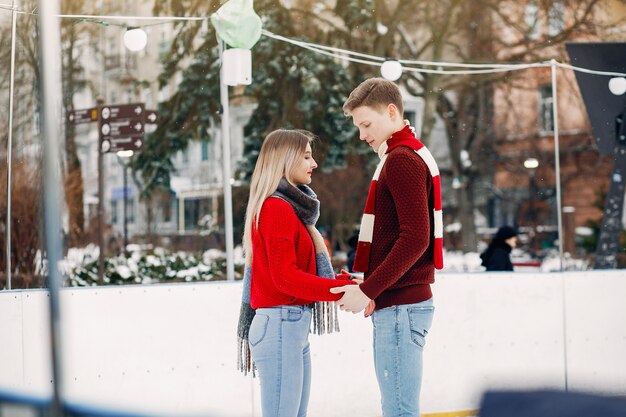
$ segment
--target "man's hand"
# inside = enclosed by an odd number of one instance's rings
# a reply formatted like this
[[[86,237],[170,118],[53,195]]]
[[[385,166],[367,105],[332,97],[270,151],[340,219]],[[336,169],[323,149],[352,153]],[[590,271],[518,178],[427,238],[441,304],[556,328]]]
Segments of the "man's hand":
[[[364,317],[366,318],[372,315],[375,309],[375,302],[374,300],[370,300],[370,301],[365,309],[364,313]]]
[[[335,294],[344,293],[343,297],[336,302],[342,311],[346,311],[354,313],[357,313],[365,309],[371,300],[362,292],[358,285],[346,285],[346,286],[331,288],[330,292]]]

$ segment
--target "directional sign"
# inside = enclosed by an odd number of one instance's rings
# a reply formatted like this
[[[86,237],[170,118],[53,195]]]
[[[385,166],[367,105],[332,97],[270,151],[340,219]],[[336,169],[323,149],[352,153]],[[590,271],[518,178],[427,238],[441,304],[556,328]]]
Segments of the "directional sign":
[[[67,115],[69,123],[74,124],[74,125],[87,123],[94,122],[98,120],[98,115],[97,108],[90,108],[84,109],[70,111]]]
[[[120,121],[105,121],[101,123],[101,134],[104,136],[114,136],[133,135],[142,134],[144,131],[144,125],[143,121],[136,119],[128,119]]]
[[[144,120],[146,124],[156,124],[158,120],[158,112],[155,110],[145,110],[144,115]]]
[[[108,105],[102,106],[99,127],[99,133],[102,152],[115,152],[123,150],[130,150],[137,151],[141,149],[143,145],[143,137],[145,124],[144,119],[144,113],[145,111],[143,102],[123,105]]]
[[[101,119],[106,121],[107,120],[111,120],[128,118],[132,117],[136,118],[140,118],[144,111],[144,103],[132,103],[134,104],[116,105],[106,105],[102,107]]]

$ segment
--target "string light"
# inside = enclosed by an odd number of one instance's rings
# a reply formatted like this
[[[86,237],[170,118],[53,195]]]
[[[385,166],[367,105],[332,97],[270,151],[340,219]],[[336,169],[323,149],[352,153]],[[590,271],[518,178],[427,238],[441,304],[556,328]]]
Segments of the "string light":
[[[146,32],[142,29],[138,27],[129,27],[124,34],[123,38],[125,46],[131,51],[136,52],[140,51],[144,49],[147,43],[147,36]]]
[[[390,81],[395,81],[401,77],[402,73],[402,65],[399,61],[395,60],[388,60],[383,62],[380,68],[381,74],[384,78]]]
[[[612,94],[617,95],[623,95],[626,91],[626,78],[622,77],[614,77],[609,80],[608,87]]]
[[[461,75],[483,74],[522,70],[532,68],[551,67],[550,61],[524,64],[511,64],[489,63],[482,64],[472,63],[439,62],[431,61],[397,59],[395,61],[400,63],[403,71],[422,73]],[[262,34],[268,37],[295,45],[314,52],[346,61],[379,67],[388,59],[358,52],[287,38],[263,29]],[[208,17],[178,16],[141,16],[57,15],[60,18],[85,19],[100,19],[99,23],[106,27],[110,24],[103,20],[124,20],[129,21],[133,20],[174,21],[204,21]],[[626,77],[626,73],[594,70],[556,62],[557,67],[592,74],[616,77]],[[478,68],[475,70],[462,71],[443,69],[447,67],[458,68]],[[440,69],[416,68],[409,65],[434,66]],[[18,11],[16,13],[35,15],[36,12]],[[0,8],[10,9],[8,6],[0,5]]]

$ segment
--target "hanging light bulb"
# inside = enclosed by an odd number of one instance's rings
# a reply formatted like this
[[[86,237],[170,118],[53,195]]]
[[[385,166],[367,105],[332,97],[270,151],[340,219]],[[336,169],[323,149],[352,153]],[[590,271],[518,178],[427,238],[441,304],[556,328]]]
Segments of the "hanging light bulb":
[[[380,70],[382,77],[390,81],[395,81],[401,77],[402,73],[402,66],[400,62],[396,60],[386,60],[381,66]]]
[[[146,32],[142,29],[137,27],[129,28],[128,27],[123,37],[125,47],[131,51],[136,52],[144,49],[147,43],[147,36]]]
[[[626,93],[626,78],[622,77],[614,77],[609,80],[608,87],[612,94],[617,95],[621,95],[625,93]]]

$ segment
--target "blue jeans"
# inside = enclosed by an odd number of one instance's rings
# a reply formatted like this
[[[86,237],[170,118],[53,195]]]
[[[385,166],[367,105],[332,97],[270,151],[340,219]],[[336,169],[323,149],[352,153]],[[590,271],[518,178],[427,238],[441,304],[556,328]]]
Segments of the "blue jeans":
[[[422,376],[422,356],[425,343],[425,338],[432,323],[434,310],[432,298],[423,302],[413,304],[393,306],[376,311],[372,316],[373,326],[374,364],[381,395],[383,417],[420,417],[419,400]]]
[[[262,416],[267,417],[306,417],[310,391],[311,371],[310,349],[308,338],[311,320],[311,308],[306,306],[279,306],[270,308],[261,308],[257,309],[249,331],[249,341],[252,357],[256,365],[260,379]]]

